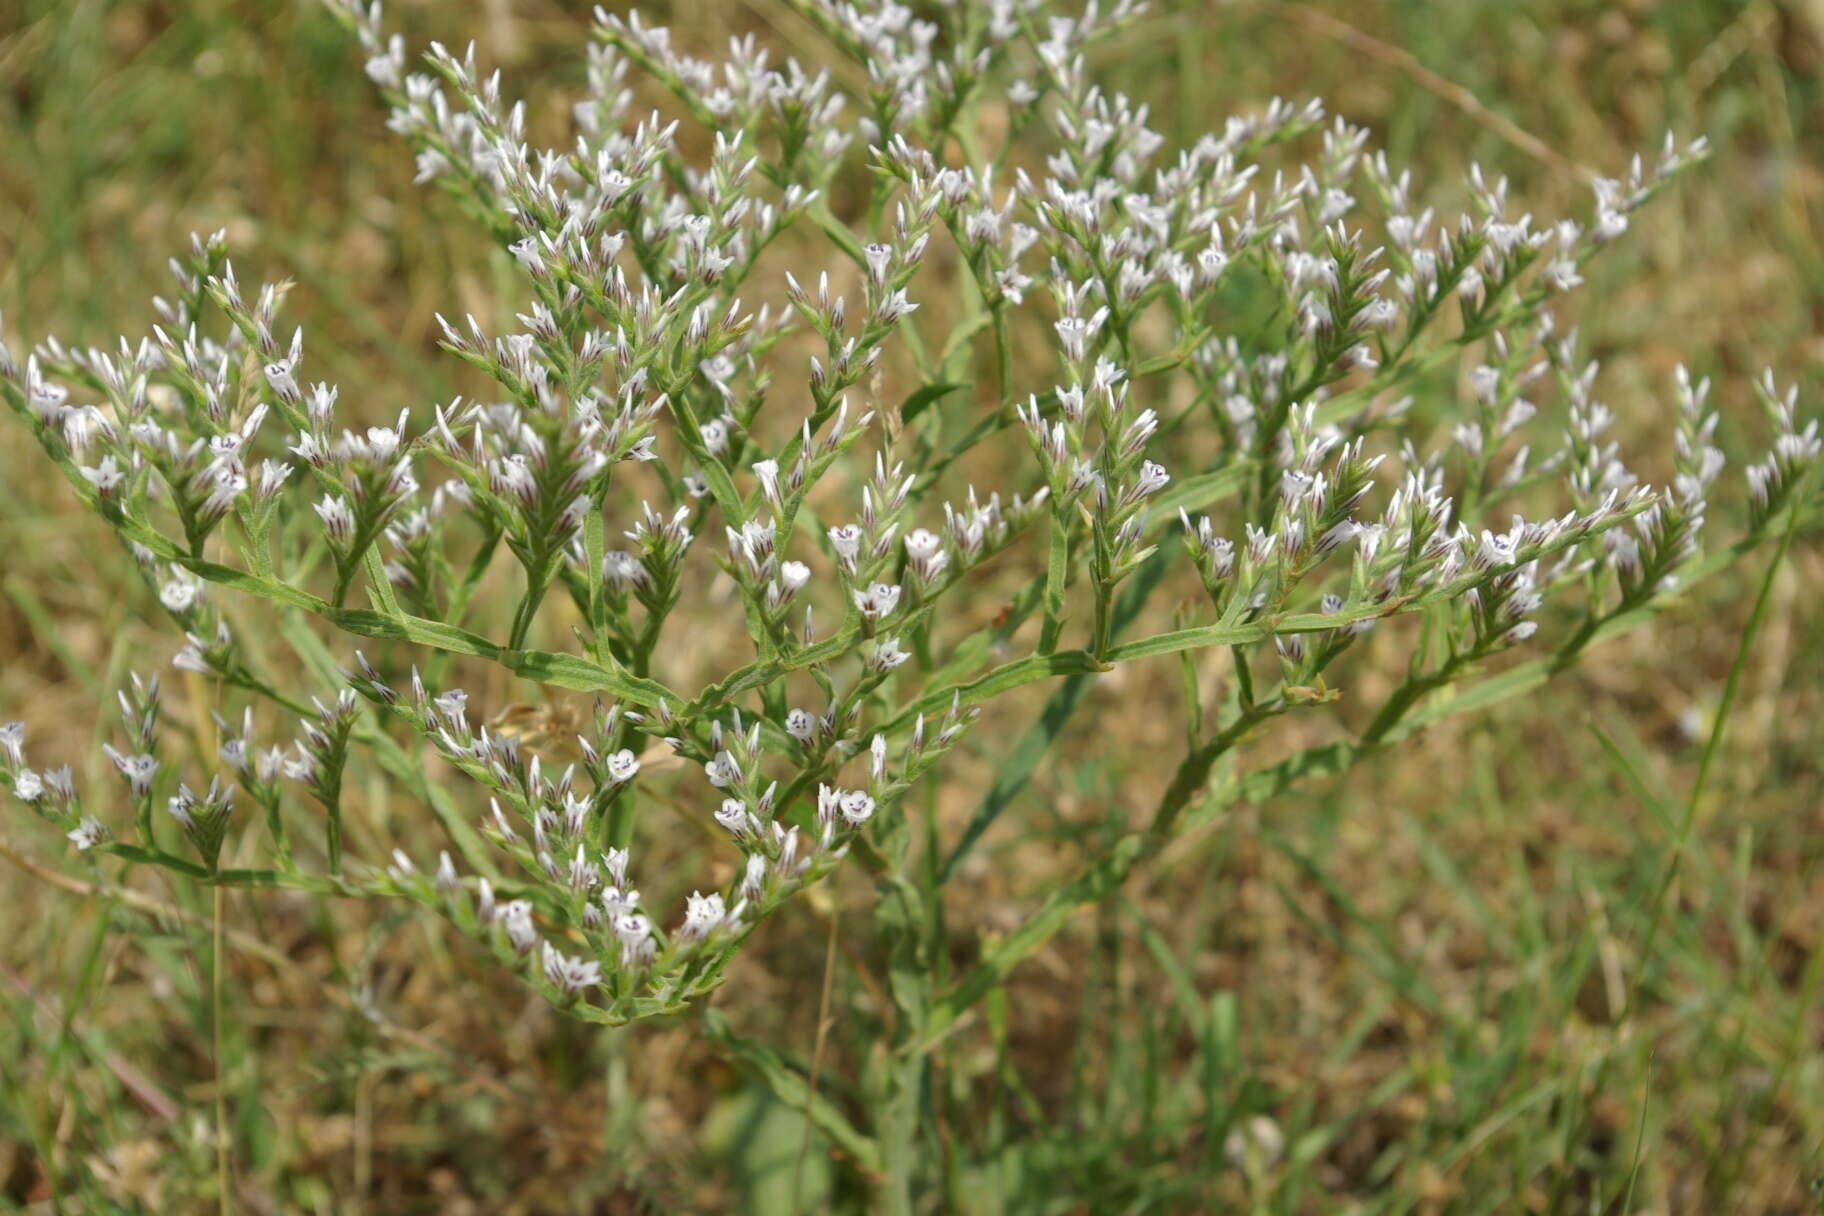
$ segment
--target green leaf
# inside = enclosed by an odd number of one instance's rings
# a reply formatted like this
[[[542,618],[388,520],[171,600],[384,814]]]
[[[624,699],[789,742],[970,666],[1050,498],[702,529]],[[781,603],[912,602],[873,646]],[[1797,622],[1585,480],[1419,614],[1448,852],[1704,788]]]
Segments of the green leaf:
[[[968,383],[937,383],[924,386],[914,391],[905,398],[898,411],[902,422],[909,423],[931,405],[949,394],[968,387]]]

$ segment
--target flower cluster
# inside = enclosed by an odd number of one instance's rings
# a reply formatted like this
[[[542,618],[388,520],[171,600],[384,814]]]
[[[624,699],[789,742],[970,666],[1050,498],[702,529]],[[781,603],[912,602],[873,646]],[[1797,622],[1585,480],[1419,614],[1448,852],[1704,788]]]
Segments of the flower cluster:
[[[1702,543],[1724,468],[1708,381],[1680,372],[1665,486],[1635,470],[1591,364],[1553,311],[1644,205],[1705,151],[1676,143],[1596,187],[1587,216],[1542,222],[1473,165],[1463,214],[1440,214],[1356,125],[1278,98],[1179,147],[1149,126],[1147,108],[1096,83],[1096,48],[1141,10],[1128,0],[1063,16],[1037,0],[913,9],[818,0],[803,5],[861,89],[739,37],[713,62],[638,16],[600,11],[569,139],[542,147],[497,74],[434,44],[415,67],[373,2],[333,0],[420,172],[477,218],[520,276],[495,315],[440,321],[442,347],[490,384],[484,398],[406,402],[359,420],[337,386],[312,379],[303,331],[282,326],[283,284],[242,288],[221,234],[194,240],[147,335],[81,351],[46,338],[19,363],[0,345],[0,398],[132,557],[183,636],[172,661],[244,702],[216,721],[218,773],[199,796],[159,754],[157,679],[122,692],[125,741],[107,747],[138,821],[132,838],[81,807],[67,770],[28,767],[22,725],[0,727],[0,777],[80,848],[220,877],[265,850],[260,881],[404,898],[434,909],[578,1017],[617,1023],[676,1008],[716,986],[733,951],[779,905],[854,858],[900,893],[927,873],[901,805],[996,695],[1045,678],[1214,646],[1236,656],[1222,720],[1207,739],[1193,671],[1194,747],[1147,837],[1115,852],[1125,865],[1155,849],[1220,756],[1266,719],[1328,703],[1361,663],[1390,662],[1408,673],[1359,736],[1386,743],[1428,697],[1554,635],[1550,671],[1712,567]],[[1747,470],[1744,545],[1804,507],[1820,457],[1819,424],[1769,378],[1758,388],[1774,442]],[[368,764],[434,813],[444,836],[344,864],[345,776]],[[591,695],[590,712],[535,739],[470,706],[459,664]],[[654,806],[692,817],[730,855],[718,881],[653,872]],[[227,596],[262,598],[284,622],[270,637],[237,637],[220,610]],[[334,693],[293,697],[262,674],[280,645]],[[300,723],[290,744],[256,740],[256,703]],[[1013,116],[992,147],[976,124],[984,97]],[[160,799],[201,863],[161,846]],[[1417,631],[1358,646],[1380,620],[1422,615]],[[263,834],[230,813],[236,790],[263,810]],[[298,617],[315,616],[350,640],[327,648]]]

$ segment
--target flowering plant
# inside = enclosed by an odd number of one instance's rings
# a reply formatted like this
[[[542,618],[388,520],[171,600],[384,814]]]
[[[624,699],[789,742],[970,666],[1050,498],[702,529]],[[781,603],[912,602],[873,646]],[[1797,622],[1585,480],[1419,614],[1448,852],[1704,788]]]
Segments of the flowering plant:
[[[896,4],[796,3],[867,82],[855,91],[744,38],[717,64],[683,54],[666,30],[599,9],[571,142],[540,148],[496,75],[434,43],[417,71],[374,5],[336,4],[419,167],[513,258],[524,295],[492,319],[440,320],[443,347],[489,386],[481,398],[411,403],[386,425],[354,427],[379,409],[310,376],[304,333],[280,325],[286,283],[242,286],[221,234],[193,240],[148,335],[88,349],[45,339],[19,364],[0,347],[0,395],[89,509],[117,535],[184,639],[172,663],[221,687],[216,771],[200,795],[160,752],[157,676],[121,692],[125,742],[107,751],[124,780],[131,821],[26,753],[23,725],[0,727],[0,780],[81,849],[210,883],[404,899],[443,916],[574,1017],[611,1025],[678,1011],[717,987],[740,944],[780,905],[852,859],[880,885],[879,938],[898,976],[889,1097],[916,1095],[922,1056],[1082,903],[1106,896],[1167,843],[1239,799],[1262,801],[1309,773],[1334,773],[1445,716],[1527,691],[1795,519],[1819,456],[1818,430],[1769,376],[1759,387],[1774,443],[1747,475],[1746,530],[1725,547],[1699,545],[1722,462],[1705,379],[1677,378],[1668,485],[1651,487],[1630,469],[1589,363],[1553,310],[1649,200],[1705,151],[1701,140],[1596,183],[1589,216],[1541,224],[1472,167],[1464,215],[1440,215],[1356,126],[1282,100],[1171,150],[1142,107],[1096,84],[1091,51],[1139,10],[1126,0],[1064,17],[1031,0],[939,6],[931,22]],[[1222,688],[1186,663],[1185,754],[1154,810],[950,986],[930,982],[940,890],[1012,794],[993,799],[954,841],[910,821],[906,796],[964,738],[986,703],[1027,684],[1060,679],[1037,738],[1048,743],[1098,672],[1214,647],[1233,656]],[[730,876],[667,906],[642,896],[638,850],[658,830],[642,812],[676,797],[723,837]],[[1218,765],[1280,717],[1327,710],[1363,665],[1405,672],[1353,736],[1253,770]],[[443,839],[400,839],[388,859],[344,856],[345,775],[369,764],[436,815]],[[592,712],[543,741],[471,706],[458,675],[491,663],[521,679],[594,697]],[[904,1185],[903,1123],[884,1116],[877,1143],[824,1102],[812,1114],[846,1148]],[[635,73],[663,87],[681,118],[635,112]],[[233,628],[228,602],[264,603],[270,637]],[[997,789],[1018,789],[1044,751],[1020,750]],[[1371,630],[1402,616],[1421,624],[1370,647]],[[297,738],[274,742],[272,711],[298,722]],[[335,687],[296,690],[297,669]]]

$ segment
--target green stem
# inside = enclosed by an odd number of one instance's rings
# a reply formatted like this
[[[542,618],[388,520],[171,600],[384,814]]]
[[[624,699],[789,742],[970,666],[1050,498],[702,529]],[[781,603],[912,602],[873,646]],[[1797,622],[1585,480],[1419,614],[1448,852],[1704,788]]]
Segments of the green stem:
[[[998,303],[991,307],[993,336],[995,343],[998,395],[999,404],[1004,407],[1008,401],[1011,360],[1011,345],[1004,304]]]
[[[507,646],[511,650],[518,650],[523,646],[537,612],[549,587],[548,561],[541,558],[536,575],[529,567],[527,589],[515,613]]]
[[[1454,656],[1429,675],[1408,678],[1394,693],[1390,694],[1361,737],[1361,745],[1368,748],[1378,745],[1393,728],[1397,726],[1414,705],[1429,693],[1448,684],[1462,664],[1462,658]]]

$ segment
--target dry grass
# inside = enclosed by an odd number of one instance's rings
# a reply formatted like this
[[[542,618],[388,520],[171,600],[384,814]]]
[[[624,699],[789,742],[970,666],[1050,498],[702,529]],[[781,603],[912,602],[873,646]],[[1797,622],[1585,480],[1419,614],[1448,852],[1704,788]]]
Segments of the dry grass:
[[[961,1162],[989,1143],[1009,1145],[1001,1172],[958,1173],[951,1186],[970,1211],[1216,1210],[1806,1212],[1824,1163],[1824,1022],[1816,1003],[1824,937],[1822,549],[1806,536],[1783,571],[1653,956],[1640,957],[1648,903],[1754,588],[1711,584],[1651,629],[1612,643],[1542,696],[1446,725],[1349,779],[1228,813],[1047,948],[943,1053],[936,1105]],[[1466,152],[1506,171],[1544,214],[1583,197],[1576,166],[1615,167],[1666,128],[1711,133],[1719,156],[1648,218],[1585,295],[1604,311],[1579,318],[1604,358],[1608,399],[1641,424],[1668,415],[1669,369],[1682,358],[1718,374],[1727,407],[1764,362],[1803,376],[1815,402],[1824,356],[1824,12],[1802,3],[1376,3],[1184,5],[1138,25],[1107,64],[1120,87],[1148,96],[1168,133],[1275,94],[1322,94],[1443,191]],[[225,226],[258,268],[298,280],[292,303],[352,409],[376,417],[459,390],[458,369],[431,346],[431,310],[489,312],[505,266],[411,178],[348,49],[309,5],[16,0],[0,6],[0,305],[15,328],[94,340],[137,320],[183,232]],[[432,924],[295,895],[237,893],[228,1076],[242,1205],[255,1212],[783,1211],[801,1125],[683,1023],[602,1033],[566,1022]],[[125,905],[8,871],[0,907],[0,1209],[189,1211],[211,1192],[211,1048],[191,893],[148,882]],[[58,755],[95,756],[97,693],[165,647],[92,522],[12,444],[0,456],[6,558],[0,578],[0,703]],[[1146,806],[1172,754],[1176,672],[1166,664],[1099,685],[1038,776],[950,893],[953,969],[1018,922],[1049,873],[1072,868],[1124,805]],[[738,1026],[809,1056],[828,916],[864,917],[872,894],[852,878],[766,927],[716,1002]],[[537,105],[576,88],[580,18],[551,0],[486,0],[481,38]],[[844,930],[826,1089],[841,1101],[866,1073],[879,980],[861,935]],[[937,797],[947,832],[957,832],[1044,691],[1002,706]],[[1202,1070],[1239,1127],[1267,1119],[1287,1151],[1232,1169],[1223,1136],[1166,1100]],[[815,38],[773,0],[673,4],[680,29],[754,28],[809,56]],[[464,37],[471,18],[428,3],[393,5],[416,39]],[[852,1177],[814,1154],[805,1209],[856,1204]],[[9,856],[61,867],[59,848],[16,816],[0,826]],[[429,818],[367,788],[376,842]],[[175,686],[172,718],[202,721],[204,689]],[[686,857],[699,838],[683,823],[651,848]],[[1053,1203],[999,1207],[1050,1173]],[[1639,979],[1643,1001],[1623,1022],[1618,994]],[[524,698],[498,680],[482,703]],[[1350,688],[1344,718],[1375,697]]]

